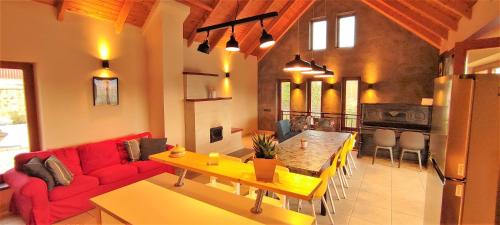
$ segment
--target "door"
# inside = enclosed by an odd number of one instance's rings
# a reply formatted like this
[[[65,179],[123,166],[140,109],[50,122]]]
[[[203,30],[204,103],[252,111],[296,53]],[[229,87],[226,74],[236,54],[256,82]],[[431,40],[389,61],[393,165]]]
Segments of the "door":
[[[13,160],[14,156],[20,153],[39,150],[38,126],[33,69],[32,64],[23,63],[7,62],[2,61],[0,65],[0,174],[13,167]]]
[[[291,106],[290,108],[291,100],[291,81],[289,80],[278,80],[277,88],[278,102],[278,120],[289,120],[290,118],[290,114]]]
[[[359,117],[358,115],[360,111],[360,81],[361,81],[360,77],[349,77],[343,78],[342,91],[342,111],[343,115],[342,130],[355,130],[359,125]]]

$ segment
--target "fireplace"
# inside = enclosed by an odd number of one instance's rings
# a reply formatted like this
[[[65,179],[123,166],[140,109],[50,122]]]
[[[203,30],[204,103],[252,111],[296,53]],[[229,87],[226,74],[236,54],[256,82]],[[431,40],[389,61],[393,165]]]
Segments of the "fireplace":
[[[223,127],[221,126],[216,127],[210,128],[210,143],[212,143],[223,140]]]

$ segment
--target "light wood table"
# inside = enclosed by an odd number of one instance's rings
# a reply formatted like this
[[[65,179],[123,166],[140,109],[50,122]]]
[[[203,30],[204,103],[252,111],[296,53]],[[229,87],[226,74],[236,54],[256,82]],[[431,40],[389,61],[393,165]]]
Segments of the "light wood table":
[[[229,224],[280,224],[297,225],[301,224],[310,225],[314,223],[313,217],[270,205],[264,204],[265,212],[257,216],[247,209],[254,203],[251,199],[236,195],[189,180],[185,180],[182,189],[174,186],[177,176],[168,173],[164,173],[90,199],[99,208],[99,224],[106,224]]]
[[[253,165],[248,164],[227,159],[220,157],[218,166],[208,166],[207,163],[209,158],[208,155],[186,152],[186,155],[180,158],[175,158],[169,157],[170,151],[153,155],[149,157],[151,160],[163,163],[183,169],[183,171],[176,184],[179,188],[183,185],[185,176],[188,169],[189,170],[206,175],[213,176],[228,181],[236,182],[258,188],[255,204],[251,211],[255,213],[261,213],[261,208],[264,190],[268,190],[291,197],[306,200],[310,200],[314,192],[321,183],[321,179],[314,177],[282,171],[276,171],[275,182],[261,182],[256,180]]]
[[[329,167],[333,157],[342,147],[346,140],[350,137],[351,133],[331,132],[311,130],[307,130],[283,142],[279,143],[279,147],[277,153],[279,161],[293,172],[313,176],[319,176],[323,170]],[[301,139],[308,140],[308,147],[304,149],[301,148]],[[322,215],[326,215],[325,207],[322,203],[321,212]]]

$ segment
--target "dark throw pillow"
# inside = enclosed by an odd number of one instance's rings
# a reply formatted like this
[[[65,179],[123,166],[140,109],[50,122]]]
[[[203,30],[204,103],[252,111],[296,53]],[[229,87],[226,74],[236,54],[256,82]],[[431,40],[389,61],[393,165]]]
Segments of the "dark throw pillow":
[[[45,160],[45,167],[50,171],[56,182],[58,184],[66,186],[70,184],[71,183],[73,179],[73,175],[61,161],[54,156],[50,156],[49,158]]]
[[[140,153],[141,151],[140,158],[142,160],[148,160],[150,155],[156,154],[161,152],[166,151],[166,146],[167,138],[142,138],[140,141]]]
[[[49,191],[53,189],[55,186],[55,181],[51,173],[45,168],[43,163],[41,159],[37,157],[34,157],[22,166],[22,170],[27,174],[30,176],[39,178],[46,182],[47,183],[47,187]]]
[[[129,159],[130,161],[134,162],[139,160],[140,158],[141,153],[139,143],[137,140],[133,139],[133,140],[126,141],[123,143],[128,153]]]

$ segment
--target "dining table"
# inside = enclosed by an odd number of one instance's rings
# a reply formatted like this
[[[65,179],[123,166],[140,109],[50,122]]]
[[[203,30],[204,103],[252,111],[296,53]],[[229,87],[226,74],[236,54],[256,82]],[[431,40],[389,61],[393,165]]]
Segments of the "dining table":
[[[331,165],[331,161],[334,155],[339,152],[343,145],[352,134],[348,132],[332,132],[312,130],[306,130],[278,144],[277,156],[279,161],[292,172],[310,176],[319,177],[322,171]],[[321,215],[326,215],[325,205],[322,204],[321,211]],[[301,141],[307,141],[307,147],[302,148]]]

